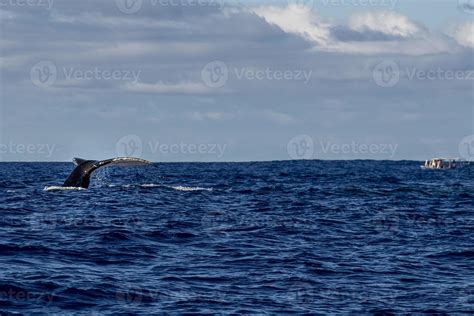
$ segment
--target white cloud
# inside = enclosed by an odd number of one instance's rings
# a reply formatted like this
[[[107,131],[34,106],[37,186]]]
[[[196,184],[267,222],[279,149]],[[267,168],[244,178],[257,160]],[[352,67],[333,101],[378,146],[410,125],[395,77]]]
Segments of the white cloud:
[[[284,8],[271,6],[262,6],[252,9],[255,13],[269,23],[277,26],[285,32],[298,35],[315,44],[315,49],[320,51],[339,52],[353,54],[365,54],[370,55],[391,53],[395,54],[416,55],[450,52],[454,52],[457,48],[452,46],[449,40],[444,36],[428,32],[423,27],[412,21],[407,17],[394,12],[384,11],[377,11],[354,14],[347,25],[339,25],[332,21],[323,19],[311,10],[297,12],[290,6]],[[341,29],[354,38],[341,40],[334,36],[334,32]],[[382,34],[386,38],[371,39],[369,35],[375,34]]]
[[[253,11],[259,16],[265,19],[268,23],[276,25],[286,32],[300,35],[321,45],[327,45],[330,38],[330,23],[324,21],[314,13],[311,11],[305,11],[299,12],[291,7],[296,5],[290,5],[289,7],[283,8],[271,6],[266,6],[254,8]]]
[[[461,44],[462,46],[474,48],[474,22],[468,22],[458,27],[456,31],[454,36],[460,45]]]
[[[295,122],[296,120],[295,118],[290,115],[284,113],[273,111],[265,111],[263,114],[264,117],[274,122],[284,125],[290,124]]]
[[[53,12],[50,17],[51,22],[78,25],[82,24],[87,25],[107,27],[140,27],[150,29],[163,28],[192,30],[191,26],[188,23],[162,19],[159,20],[150,18],[137,18],[129,16],[106,16],[97,12],[87,12],[76,15],[69,15],[61,14],[57,12]]]
[[[384,54],[396,54],[418,56],[427,54],[448,53],[453,53],[459,51],[458,47],[452,46],[450,41],[447,38],[440,35],[428,34],[426,36],[419,38],[407,40],[374,41],[368,41],[362,42],[358,41],[344,42],[339,42],[334,45],[334,50],[349,53],[373,55]]]
[[[209,51],[206,45],[207,44],[179,42],[178,41],[171,43],[157,43],[146,41],[131,41],[127,42],[123,41],[122,42],[112,43],[103,43],[88,47],[89,52],[100,56],[117,57],[124,56],[126,57],[143,55],[172,54],[191,55]]]
[[[203,121],[207,120],[216,121],[220,121],[234,119],[236,118],[236,114],[234,113],[219,112],[215,111],[216,112],[191,112],[186,115],[188,117],[192,120],[197,121]]]
[[[169,93],[186,94],[201,94],[210,92],[210,88],[201,83],[188,82],[172,83],[165,83],[160,81],[155,83],[142,83],[142,82],[134,84],[132,83],[128,83],[122,87],[128,91],[142,93],[146,93],[165,94]]]
[[[350,18],[349,25],[351,29],[361,32],[372,31],[394,36],[407,37],[412,37],[421,33],[422,29],[405,16],[394,12],[386,11],[376,11],[372,12],[367,12],[355,14]]]

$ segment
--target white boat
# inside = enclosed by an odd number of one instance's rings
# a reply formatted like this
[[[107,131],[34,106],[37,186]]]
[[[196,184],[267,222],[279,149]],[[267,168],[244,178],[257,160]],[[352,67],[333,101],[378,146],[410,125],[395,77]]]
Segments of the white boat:
[[[424,161],[426,162],[421,167],[421,168],[426,169],[456,169],[464,167],[470,164],[470,162],[462,159],[456,158],[432,158],[434,159]]]

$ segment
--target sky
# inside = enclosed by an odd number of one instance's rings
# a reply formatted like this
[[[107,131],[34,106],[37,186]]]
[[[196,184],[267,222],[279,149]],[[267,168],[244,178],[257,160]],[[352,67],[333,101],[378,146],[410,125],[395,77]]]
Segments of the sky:
[[[199,161],[240,161],[306,159],[424,160],[435,157],[460,157],[474,161],[474,2],[470,0],[273,0],[251,1],[199,0],[0,0],[0,161],[69,161],[74,157],[102,159],[118,156],[135,156],[158,162]]]

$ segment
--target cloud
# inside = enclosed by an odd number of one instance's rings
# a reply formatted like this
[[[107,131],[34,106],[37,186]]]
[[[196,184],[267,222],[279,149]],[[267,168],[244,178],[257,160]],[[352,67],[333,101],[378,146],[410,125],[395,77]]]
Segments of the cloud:
[[[350,19],[349,23],[349,27],[354,30],[360,32],[379,32],[388,35],[405,38],[410,37],[414,37],[422,32],[422,29],[407,17],[397,13],[388,11],[376,11],[372,12],[367,12],[354,14]]]
[[[141,27],[149,29],[159,28],[180,29],[184,29],[191,30],[192,28],[190,24],[171,20],[164,19],[158,20],[151,18],[139,18],[118,16],[104,16],[103,14],[96,12],[87,12],[76,15],[69,15],[53,12],[50,18],[50,22],[56,23],[81,25],[91,25],[97,27],[113,27],[128,28]]]
[[[204,121],[208,120],[213,121],[218,121],[231,120],[236,118],[238,114],[234,113],[222,112],[213,111],[215,112],[202,112],[194,111],[196,112],[192,112],[185,114],[187,115],[185,116],[194,121]]]
[[[93,156],[107,156],[115,151],[115,142],[126,134],[155,135],[159,121],[159,133],[174,143],[191,135],[197,142],[232,143],[233,159],[287,159],[286,144],[289,139],[303,132],[313,136],[362,139],[375,133],[382,139],[395,140],[407,154],[403,158],[432,156],[433,152],[418,143],[417,137],[432,139],[448,134],[450,140],[472,132],[472,81],[463,80],[429,80],[407,79],[406,69],[433,70],[468,70],[473,68],[471,31],[464,25],[450,35],[445,35],[399,13],[379,11],[360,12],[345,20],[334,20],[319,12],[300,10],[291,7],[261,6],[244,9],[228,6],[222,11],[212,7],[150,6],[151,1],[143,1],[143,8],[135,14],[127,15],[120,12],[113,1],[55,1],[54,10],[13,6],[1,11],[2,29],[0,66],[2,73],[2,131],[4,139],[39,143],[45,140],[75,151],[84,147]],[[123,80],[66,80],[63,70],[72,68],[82,71],[93,69],[140,72],[138,84]],[[293,80],[250,79],[236,76],[241,70],[268,69],[275,71],[311,71],[311,81]],[[374,83],[373,74],[374,67],[387,59],[393,60],[399,64],[402,76],[393,88],[381,88]],[[30,78],[33,65],[43,60],[55,62],[58,72],[57,81],[49,88],[37,87]],[[204,67],[212,61],[223,61],[228,67],[228,77],[224,87],[210,88],[203,83],[201,76]],[[86,137],[77,138],[77,132],[87,125]],[[55,159],[69,158],[69,152],[59,152]],[[438,128],[447,121],[452,123],[445,131]],[[446,112],[446,104],[457,105],[455,110]],[[442,140],[442,145],[448,152],[449,140]],[[447,16],[431,17],[441,22]]]
[[[394,54],[421,55],[456,51],[449,39],[442,35],[429,32],[422,26],[412,21],[406,16],[391,11],[378,11],[358,13],[351,16],[347,25],[341,25],[327,19],[323,19],[311,10],[296,10],[290,6],[284,7],[264,6],[253,9],[255,13],[269,23],[277,26],[287,33],[297,34],[315,45],[315,49],[321,51],[338,52],[352,54],[366,54],[370,55],[390,53]]]
[[[138,83],[128,83],[122,86],[126,91],[142,93],[167,94],[201,94],[210,92],[210,88],[201,83],[188,82],[172,83],[157,82],[155,83],[146,83],[140,82]]]
[[[474,22],[468,22],[458,27],[456,31],[454,36],[459,44],[466,47],[474,48]]]
[[[282,125],[286,125],[291,124],[296,122],[296,119],[292,116],[288,114],[267,110],[269,111],[264,111],[263,116],[265,118]]]
[[[322,46],[327,46],[330,39],[330,23],[325,21],[310,10],[297,10],[296,5],[290,5],[284,8],[271,6],[256,7],[253,10],[256,14],[264,19],[271,24],[276,25],[286,32],[297,34]]]

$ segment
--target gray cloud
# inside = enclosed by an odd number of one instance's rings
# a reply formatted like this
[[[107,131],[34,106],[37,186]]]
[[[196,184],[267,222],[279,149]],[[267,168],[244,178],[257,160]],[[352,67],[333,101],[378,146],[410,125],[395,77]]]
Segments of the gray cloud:
[[[291,31],[251,11],[227,6],[222,10],[217,6],[184,7],[152,6],[148,0],[136,14],[122,14],[113,1],[87,1],[55,1],[52,11],[41,7],[3,7],[1,49],[2,95],[1,142],[33,143],[50,142],[57,147],[53,157],[29,156],[6,153],[0,158],[27,160],[67,160],[73,155],[100,157],[114,155],[115,141],[128,134],[138,135],[144,139],[170,143],[183,141],[196,143],[211,142],[229,145],[223,160],[287,159],[286,144],[292,137],[304,133],[318,139],[343,143],[353,141],[398,143],[399,147],[396,158],[422,158],[444,152],[455,154],[458,142],[467,134],[472,133],[472,80],[437,80],[409,79],[411,71],[447,70],[466,71],[473,69],[472,49],[459,45],[455,39],[417,25],[419,32],[410,33],[411,28],[404,28],[401,34],[371,27],[355,28],[349,24],[326,23],[326,19],[308,25],[327,28],[328,43],[315,42],[297,30]],[[393,87],[385,88],[374,83],[374,70],[383,60],[393,60],[399,65],[401,77]],[[221,87],[210,87],[203,79],[204,67],[213,61],[222,61],[229,71]],[[50,61],[55,65],[56,79],[50,86],[35,85],[36,65],[42,61]],[[158,157],[144,152],[152,160],[216,160],[216,157]],[[139,74],[135,83],[126,76],[127,71]],[[440,128],[448,118],[455,123],[444,129]],[[298,73],[310,75],[307,81],[299,79]],[[333,50],[322,49],[328,44]],[[320,158],[339,158],[335,155]]]

